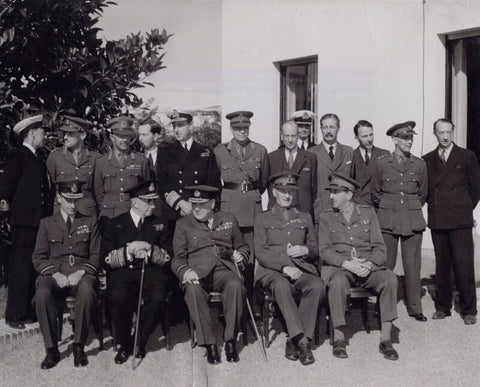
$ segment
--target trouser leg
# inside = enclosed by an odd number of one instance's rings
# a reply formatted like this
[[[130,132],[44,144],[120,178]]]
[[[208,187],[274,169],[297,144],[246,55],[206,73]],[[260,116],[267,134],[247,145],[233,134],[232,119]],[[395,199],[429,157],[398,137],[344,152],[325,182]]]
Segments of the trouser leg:
[[[53,277],[49,276],[39,276],[36,282],[36,293],[33,302],[36,312],[45,347],[47,349],[55,347],[58,345],[58,333],[59,325],[58,316],[59,310],[62,306],[62,292]]]
[[[330,312],[330,316],[333,328],[340,327],[346,325],[345,312],[346,311],[347,297],[350,291],[351,284],[355,281],[353,273],[344,270],[340,270],[331,277],[328,283],[328,296]]]
[[[387,269],[381,270],[373,271],[360,286],[373,291],[378,295],[381,319],[382,322],[391,322],[397,318],[397,280],[396,275],[391,271]]]
[[[208,304],[208,294],[199,284],[185,284],[185,299],[190,315],[190,317],[193,321],[195,325],[197,336],[197,342],[199,346],[215,344],[216,342],[212,324],[211,316]]]
[[[435,300],[435,308],[440,311],[447,312],[452,308],[452,291],[450,278],[451,266],[451,248],[448,235],[448,231],[439,231],[433,230],[431,231],[435,254],[436,264],[435,280],[437,289],[437,296]]]
[[[386,247],[386,259],[385,266],[389,269],[393,271],[395,267],[396,263],[397,256],[398,250],[398,244],[399,236],[397,235],[386,233],[382,233]]]
[[[422,313],[421,294],[421,253],[422,233],[417,233],[411,236],[401,236],[401,242],[402,258],[405,275],[407,310],[410,315]]]
[[[93,275],[85,274],[72,292],[75,296],[74,331],[74,343],[85,344],[88,337],[89,328],[92,321],[96,314],[97,295],[96,294],[96,279]]]
[[[299,291],[302,295],[298,309],[300,319],[305,334],[310,340],[314,335],[314,334],[318,313],[319,306],[325,295],[325,286],[320,277],[305,272],[294,284],[295,290]]]

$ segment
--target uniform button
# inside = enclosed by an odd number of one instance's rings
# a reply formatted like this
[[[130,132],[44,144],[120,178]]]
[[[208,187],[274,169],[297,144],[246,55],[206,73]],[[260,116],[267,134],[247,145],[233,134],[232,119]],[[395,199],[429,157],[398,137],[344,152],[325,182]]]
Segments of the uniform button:
[[[402,192],[401,190],[400,193],[403,197],[404,193],[403,190]]]
[[[399,202],[402,204],[404,204],[404,200],[403,199]]]
[[[403,176],[403,173],[400,173],[400,176]]]
[[[179,180],[179,184],[182,184],[184,182],[181,180]]]
[[[400,185],[403,185],[403,182],[401,182]]]
[[[179,171],[180,176],[182,173],[182,171]]]
[[[78,166],[77,168],[76,166],[76,170],[79,170]]]
[[[289,235],[292,233],[288,232],[286,233]]]
[[[102,207],[107,208],[107,206],[105,205]]]
[[[183,193],[183,190],[181,189],[179,189],[179,193]]]
[[[245,162],[241,162],[242,166],[244,163]]]
[[[120,177],[120,181],[123,181],[125,179],[121,178]]]
[[[71,235],[67,236],[70,238],[71,238]]]
[[[352,228],[349,226],[346,228],[349,230]]]
[[[120,191],[123,191],[125,189],[122,187],[120,187]]]
[[[72,246],[69,246],[69,249],[72,249]]]
[[[78,176],[76,176],[75,179],[78,180]]]
[[[350,240],[353,240],[353,237],[350,237]]]
[[[120,169],[121,172],[123,172],[123,169]]]
[[[198,181],[196,180],[193,182],[196,184],[198,184]]]
[[[195,170],[194,173],[196,175],[199,173]]]

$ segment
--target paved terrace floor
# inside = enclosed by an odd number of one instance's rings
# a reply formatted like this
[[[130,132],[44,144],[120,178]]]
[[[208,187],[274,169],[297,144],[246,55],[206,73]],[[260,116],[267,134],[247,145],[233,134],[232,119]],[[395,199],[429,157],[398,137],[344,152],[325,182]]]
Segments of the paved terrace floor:
[[[130,361],[120,366],[114,364],[111,337],[106,338],[106,350],[99,352],[97,340],[92,337],[89,341],[86,350],[90,365],[84,368],[73,368],[72,343],[68,338],[71,333],[68,323],[64,325],[64,339],[60,346],[62,361],[52,370],[41,370],[39,365],[45,355],[41,335],[37,334],[35,324],[30,327],[31,332],[0,343],[0,386],[7,386],[223,386],[450,386],[480,386],[480,324],[466,327],[457,312],[445,320],[434,321],[430,319],[434,309],[431,293],[431,275],[434,269],[434,259],[431,251],[424,250],[422,274],[425,293],[423,297],[424,312],[429,318],[427,323],[417,322],[407,315],[403,300],[398,303],[399,318],[395,321],[394,344],[401,357],[397,362],[384,360],[377,350],[380,333],[372,313],[373,330],[369,335],[363,330],[359,310],[353,310],[349,321],[350,331],[349,359],[337,359],[332,356],[328,339],[323,331],[320,346],[314,349],[316,361],[312,366],[305,367],[298,362],[289,361],[283,357],[285,336],[279,324],[275,323],[276,336],[271,346],[267,351],[269,363],[264,362],[256,343],[252,342],[244,348],[239,344],[241,362],[232,364],[225,361],[224,356],[220,365],[212,366],[207,363],[203,348],[191,349],[186,324],[180,324],[172,328],[174,348],[171,352],[165,350],[163,341],[157,331],[150,341],[146,358],[132,370]],[[400,263],[395,270],[397,274],[403,273]],[[220,342],[221,332],[219,324],[218,331]]]

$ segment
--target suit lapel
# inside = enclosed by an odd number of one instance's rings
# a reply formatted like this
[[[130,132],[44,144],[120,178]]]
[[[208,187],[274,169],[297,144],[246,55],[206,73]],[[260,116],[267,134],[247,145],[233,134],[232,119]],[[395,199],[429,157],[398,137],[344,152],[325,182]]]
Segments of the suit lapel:
[[[294,163],[292,167],[292,171],[296,173],[296,174],[300,174],[301,169],[302,169],[306,162],[307,157],[305,151],[300,149],[298,150],[297,151],[297,155],[295,159]]]
[[[181,169],[185,168],[187,166],[198,159],[203,150],[199,144],[194,141],[193,141],[190,149],[188,153],[184,159],[181,163]]]
[[[323,141],[320,145],[319,143],[318,153],[317,153],[321,162],[327,166],[330,171],[332,168],[332,161],[329,156],[327,151],[325,148],[324,143]]]
[[[58,226],[64,233],[68,234],[68,232],[66,224],[60,211],[60,209],[54,216],[54,220]],[[73,226],[72,229],[73,231]]]
[[[434,166],[438,174],[438,179],[433,186],[436,186],[442,182],[445,178],[457,164],[460,154],[458,147],[454,144],[449,156],[445,165],[443,165],[438,152],[438,146],[435,151],[434,158],[435,162]]]
[[[336,149],[332,163],[332,170],[336,171],[341,165],[344,157],[344,151],[342,147],[341,147],[339,143],[337,143]]]

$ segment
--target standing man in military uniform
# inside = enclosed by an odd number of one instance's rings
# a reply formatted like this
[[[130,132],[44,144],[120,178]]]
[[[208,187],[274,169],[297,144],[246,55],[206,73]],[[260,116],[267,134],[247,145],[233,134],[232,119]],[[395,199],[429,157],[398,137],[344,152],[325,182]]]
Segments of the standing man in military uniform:
[[[60,360],[58,345],[59,338],[58,313],[62,311],[65,298],[70,295],[75,297],[74,316],[74,340],[73,351],[75,367],[82,367],[87,365],[88,361],[84,351],[84,346],[88,336],[90,323],[96,314],[96,277],[99,261],[99,245],[100,241],[96,218],[84,216],[75,209],[83,195],[82,186],[83,182],[72,181],[62,181],[57,183],[57,200],[60,207],[58,212],[54,215],[41,220],[32,260],[36,270],[39,274],[36,284],[36,291],[34,303],[47,354],[41,365],[42,370],[54,367]]]
[[[173,125],[176,141],[164,148],[157,156],[157,180],[160,197],[165,200],[162,207],[162,213],[174,228],[176,220],[192,213],[192,205],[188,200],[188,194],[185,190],[185,186],[203,184],[220,187],[220,175],[213,151],[209,148],[194,141],[191,128],[192,115],[184,112],[173,110],[169,116]]]
[[[285,357],[294,361],[299,359],[303,365],[311,364],[315,361],[309,341],[313,338],[319,306],[324,297],[325,291],[324,282],[320,278],[317,271],[318,259],[318,250],[313,223],[310,215],[299,211],[293,206],[293,200],[294,194],[297,189],[298,175],[286,171],[270,177],[270,183],[273,187],[272,193],[276,199],[276,203],[270,210],[263,212],[255,219],[255,253],[259,264],[255,276],[255,281],[265,288],[270,290],[285,320],[289,337],[286,342]],[[296,291],[302,294],[299,306],[297,308],[293,295]]]
[[[150,170],[147,159],[144,155],[131,151],[131,145],[135,137],[134,119],[126,116],[122,116],[110,120],[107,124],[110,131],[112,143],[112,150],[108,153],[97,159],[95,166],[94,183],[95,196],[100,209],[100,218],[112,218],[122,213],[127,212],[130,208],[130,202],[129,197],[126,191],[130,188],[146,180],[150,180]]]
[[[329,195],[325,189],[329,184],[329,175],[334,172],[349,176],[351,172],[353,149],[349,146],[338,143],[337,138],[340,127],[340,121],[337,114],[329,113],[321,116],[320,123],[323,139],[321,143],[308,149],[316,155],[317,159],[317,197],[314,204],[314,220],[317,225],[321,213],[326,209],[329,209],[331,205]]]
[[[212,364],[220,364],[220,359],[208,304],[208,291],[222,292],[223,311],[226,324],[224,334],[226,358],[228,362],[237,362],[239,358],[236,349],[236,339],[240,326],[245,300],[245,290],[240,276],[239,267],[243,268],[248,261],[249,249],[241,233],[236,218],[233,214],[215,210],[215,202],[219,192],[219,188],[199,185],[185,188],[190,195],[189,201],[192,205],[192,214],[184,217],[177,222],[173,241],[174,255],[171,266],[172,270],[181,282],[185,291],[185,300],[196,329],[198,345],[206,347],[208,362]]]
[[[140,323],[138,335],[138,349],[135,356],[143,359],[146,355],[146,345],[150,336],[159,323],[168,285],[170,270],[166,265],[169,261],[172,253],[171,249],[172,231],[165,220],[153,215],[154,201],[158,198],[154,181],[145,181],[127,190],[131,204],[131,209],[127,212],[106,221],[102,237],[100,253],[102,266],[109,272],[107,286],[108,291],[107,295],[112,317],[116,339],[121,346],[114,359],[116,364],[124,364],[133,352],[132,319],[136,309],[138,301],[143,259],[146,263],[142,297],[144,303],[140,315]]]
[[[20,329],[25,328],[25,323],[32,322],[36,320],[31,304],[35,289],[36,274],[31,259],[35,244],[36,236],[41,218],[51,215],[53,199],[45,162],[37,155],[37,150],[44,144],[45,130],[49,128],[46,115],[40,114],[23,119],[13,127],[14,133],[21,137],[23,144],[9,155],[5,169],[0,181],[0,199],[2,211],[1,216],[7,217],[11,228],[12,243],[10,257],[7,304],[5,314],[6,323],[13,328]]]
[[[81,118],[65,115],[61,117],[62,121],[60,129],[63,133],[64,142],[64,146],[51,152],[46,162],[47,168],[52,181],[63,181],[74,180],[82,184],[83,196],[78,200],[77,209],[82,214],[95,217],[98,215],[96,202],[93,197],[93,183],[95,167],[95,162],[101,155],[98,153],[87,149],[84,143],[88,132],[94,124]]]
[[[298,129],[298,135],[297,144],[299,149],[306,150],[316,145],[315,144],[311,135],[313,124],[315,118],[315,114],[311,111],[307,110],[300,110],[295,112],[291,115],[290,119],[297,123]]]
[[[309,213],[313,216],[313,203],[317,195],[317,164],[315,155],[298,147],[298,136],[299,130],[295,121],[289,120],[282,125],[281,136],[284,146],[268,154],[270,173],[271,176],[284,171],[289,171],[299,175],[297,194],[294,199],[294,205],[301,211]],[[276,203],[276,199],[272,193],[272,188],[270,185],[269,190],[269,201],[268,205],[270,209]]]
[[[424,161],[410,154],[413,141],[415,122],[410,121],[392,126],[386,134],[391,137],[395,145],[395,151],[378,159],[372,178],[372,200],[376,208],[378,208],[377,215],[387,250],[386,267],[393,271],[396,263],[399,240],[401,244],[402,259],[405,274],[406,296],[406,304],[409,315],[422,323],[428,319],[422,314],[421,293],[421,253],[422,235],[426,225],[421,208],[425,203],[428,193],[427,169]]]
[[[346,325],[345,314],[347,302],[347,296],[352,285],[372,290],[376,293],[379,299],[381,322],[381,336],[379,350],[387,360],[398,360],[398,354],[391,344],[391,335],[392,321],[397,318],[397,279],[393,272],[384,266],[386,259],[386,249],[374,209],[370,206],[355,204],[352,200],[354,191],[360,187],[359,183],[350,177],[335,173],[330,176],[330,185],[326,188],[330,193],[332,208],[323,212],[320,217],[319,228],[319,253],[323,262],[321,269],[321,274],[327,285],[331,319],[333,328],[333,356],[340,358],[348,357],[343,329]]]

